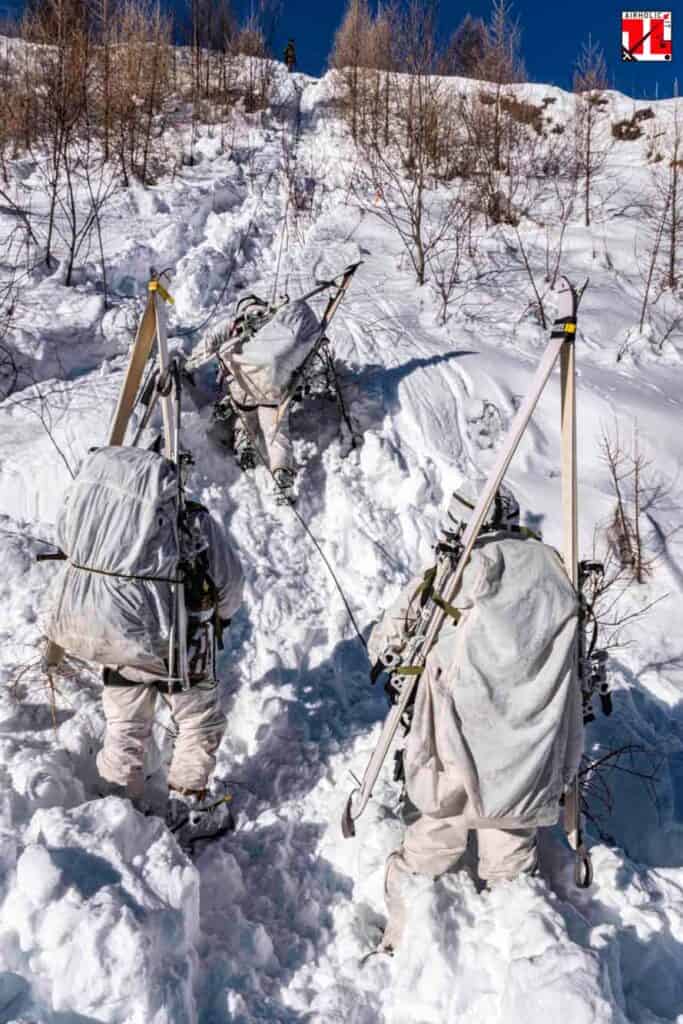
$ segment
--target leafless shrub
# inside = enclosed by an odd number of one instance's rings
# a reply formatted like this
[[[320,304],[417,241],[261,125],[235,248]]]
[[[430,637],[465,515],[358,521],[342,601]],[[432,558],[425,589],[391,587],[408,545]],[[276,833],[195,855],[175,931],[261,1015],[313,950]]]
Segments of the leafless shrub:
[[[655,470],[653,460],[644,454],[641,447],[638,430],[634,428],[630,443],[624,440],[616,424],[613,430],[603,429],[600,446],[603,460],[607,468],[615,499],[615,506],[604,532],[608,553],[617,567],[617,576],[624,572],[626,580],[643,584],[650,576],[662,555],[664,543],[672,534],[663,537],[661,531],[652,530],[651,518],[658,509],[665,509],[670,500],[671,482],[664,479]]]
[[[14,203],[0,191],[0,197],[8,200],[9,204],[5,212],[14,213],[17,221],[0,239],[0,402],[9,397],[20,384],[20,370],[11,342],[11,335],[17,319],[22,284],[29,276],[34,266],[36,241],[29,214]]]
[[[575,177],[562,177],[558,175],[549,175],[548,184],[553,196],[552,200],[551,211],[545,219],[545,258],[546,274],[545,278],[551,289],[555,287],[562,263],[566,233],[574,215],[577,197],[577,183]]]
[[[630,119],[624,119],[613,123],[611,127],[612,136],[619,141],[633,141],[643,136],[643,130],[638,122],[634,117]]]
[[[443,170],[440,164],[441,148],[438,137],[442,106],[442,83],[427,76],[412,76],[403,90],[396,91],[392,113],[390,146],[385,146],[383,140],[370,137],[359,143],[364,159],[363,169],[358,172],[358,191],[366,208],[396,231],[409,258],[419,284],[425,284],[428,262],[432,253],[441,246],[461,214],[459,200],[437,201]],[[429,211],[430,200],[435,200],[433,209]],[[368,203],[368,195],[374,198]]]
[[[543,106],[537,105],[520,100],[514,96],[503,96],[501,99],[502,110],[516,122],[530,126],[539,135],[543,135],[544,129]]]
[[[448,320],[450,304],[464,282],[465,268],[475,255],[475,244],[473,236],[473,226],[474,214],[466,192],[463,187],[458,194],[449,201],[449,209],[442,214],[441,218],[444,229],[441,237],[428,253],[427,261],[430,278],[438,294],[441,303],[440,314],[441,323],[445,324]]]
[[[622,774],[641,780],[653,804],[657,805],[656,785],[665,759],[662,754],[639,744],[628,743],[592,759],[584,756],[578,773],[581,793],[581,809],[584,816],[594,826],[601,841],[614,845],[617,839],[604,831],[603,822],[613,814],[615,781]]]
[[[511,108],[501,87],[496,93],[472,94],[461,97],[458,107],[458,120],[463,136],[459,146],[461,175],[470,179],[473,185],[473,198],[488,224],[516,226],[531,209],[537,197],[537,181],[547,173],[540,153],[547,159],[548,148],[528,123],[511,115]]]

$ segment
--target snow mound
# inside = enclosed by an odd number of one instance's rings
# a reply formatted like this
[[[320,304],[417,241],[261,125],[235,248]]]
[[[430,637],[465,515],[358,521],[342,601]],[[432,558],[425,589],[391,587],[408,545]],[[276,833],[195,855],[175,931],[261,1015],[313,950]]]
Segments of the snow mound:
[[[566,922],[553,904],[554,898],[542,881],[523,878],[497,886],[490,892],[478,893],[470,879],[462,874],[446,876],[436,885],[427,887],[415,901],[410,932],[391,967],[394,979],[388,1008],[392,1024],[476,1024],[508,1024],[523,1021],[527,1024],[547,1024],[549,1016],[561,1006],[564,1019],[574,1024],[626,1024],[627,1019],[611,997],[607,960],[594,949],[581,948],[569,935]]]
[[[199,877],[159,820],[141,816],[126,802],[113,797],[64,811],[58,808],[36,812],[15,861],[13,885],[0,910],[0,961],[6,969],[0,976],[0,1017],[7,1021],[6,1012],[41,1014],[40,1021],[94,1020],[115,1024],[192,1024],[196,1019],[193,990],[199,910]]]

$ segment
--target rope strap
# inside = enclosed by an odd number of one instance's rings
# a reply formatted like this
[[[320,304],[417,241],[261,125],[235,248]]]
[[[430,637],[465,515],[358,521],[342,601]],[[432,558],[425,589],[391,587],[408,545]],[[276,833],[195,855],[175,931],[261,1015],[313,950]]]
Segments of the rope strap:
[[[270,408],[279,409],[279,403],[267,403],[247,404],[241,403],[236,400],[229,394],[230,403],[238,410],[242,412],[252,412],[256,411],[260,408]]]
[[[71,561],[69,566],[77,570],[120,579],[135,581],[153,581],[173,583],[177,584],[185,582],[184,576],[179,578],[148,575],[131,575],[103,570],[79,564]]]
[[[392,670],[392,674],[418,677],[425,671],[424,666],[400,666]]]

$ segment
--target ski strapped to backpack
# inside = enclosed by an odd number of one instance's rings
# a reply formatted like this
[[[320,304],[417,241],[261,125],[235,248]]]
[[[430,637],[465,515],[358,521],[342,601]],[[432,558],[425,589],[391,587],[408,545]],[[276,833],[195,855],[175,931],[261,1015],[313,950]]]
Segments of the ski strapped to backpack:
[[[161,307],[157,297],[163,302],[173,303],[173,299],[159,279],[161,275],[157,275],[152,269],[148,290],[147,300],[131,351],[128,365],[112,422],[108,443],[110,447],[124,445],[128,424],[138,400],[138,394],[145,369],[150,357],[157,334]],[[59,667],[65,652],[55,643],[48,641],[43,661],[47,673]]]
[[[109,447],[123,446],[133,412],[141,400],[147,407],[132,444],[136,446],[157,402],[161,405],[163,424],[163,455],[176,466],[177,494],[177,537],[181,538],[185,530],[186,509],[183,482],[183,466],[192,459],[180,450],[181,404],[181,374],[178,360],[170,360],[167,336],[166,305],[174,302],[164,283],[167,272],[159,274],[152,270],[148,288],[147,300],[131,351],[128,365],[112,422],[108,443]],[[187,652],[188,616],[185,594],[188,566],[180,559],[177,576],[170,581],[173,592],[173,612],[168,651],[168,687],[180,685],[182,689],[190,688],[191,683]],[[44,660],[46,669],[50,671],[60,665],[64,652],[57,644],[49,640]],[[140,387],[156,341],[158,364],[150,371],[146,384]]]
[[[563,497],[565,528],[564,563],[569,576],[578,591],[578,562],[576,556],[576,463],[574,347],[578,306],[586,286],[578,293],[564,277],[559,291],[558,314],[546,350],[534,376],[529,392],[517,413],[466,528],[460,537],[450,539],[451,551],[445,551],[437,566],[433,590],[424,603],[417,622],[400,651],[396,651],[384,662],[391,673],[390,685],[397,698],[386,719],[377,745],[371,756],[361,782],[349,795],[342,817],[342,833],[347,838],[355,835],[355,823],[366,808],[396,733],[409,707],[419,680],[458,590],[473,548],[509,466],[554,369],[558,358],[562,354],[562,379]],[[580,887],[589,886],[592,876],[590,860],[583,841],[578,776],[565,799],[565,827],[576,858],[575,880]],[[573,670],[578,674],[578,656]],[[441,599],[434,602],[434,593]]]
[[[177,360],[170,361],[167,336],[166,304],[174,301],[161,279],[167,274],[156,274],[153,270],[148,287],[148,301],[131,357],[110,437],[110,445],[123,444],[129,421],[134,410],[145,364],[149,358],[155,338],[158,351],[158,369],[153,378],[156,383],[155,394],[161,406],[164,431],[164,456],[176,465],[178,532],[179,539],[184,528],[185,504],[183,481],[183,466],[189,459],[180,449],[181,410],[181,390],[180,369]],[[180,564],[177,582],[173,584],[173,624],[169,635],[168,672],[168,687],[178,682],[184,690],[190,687],[187,649],[188,621],[185,597],[185,566]],[[145,363],[141,358],[146,353]]]
[[[322,291],[332,288],[334,292],[330,297],[319,326],[317,337],[309,352],[288,383],[287,392],[280,403],[275,426],[276,431],[286,412],[291,402],[300,380],[310,363],[318,353],[321,347],[326,341],[326,335],[332,321],[349,287],[357,269],[361,266],[363,261],[359,261],[350,265],[336,278],[320,284],[314,290],[304,297],[302,301],[306,301]]]

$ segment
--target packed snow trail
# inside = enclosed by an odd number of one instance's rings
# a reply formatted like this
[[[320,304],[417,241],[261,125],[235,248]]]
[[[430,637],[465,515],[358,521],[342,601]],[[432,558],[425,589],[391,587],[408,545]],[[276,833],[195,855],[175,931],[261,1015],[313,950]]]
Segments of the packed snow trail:
[[[207,438],[213,382],[210,368],[198,374],[183,416],[184,441],[197,458],[189,488],[228,526],[247,571],[246,605],[234,620],[220,665],[229,724],[216,771],[234,795],[238,831],[201,851],[193,868],[158,821],[142,818],[123,800],[97,801],[93,759],[103,727],[97,677],[83,668],[59,682],[54,714],[38,668],[39,614],[54,567],[33,561],[47,537],[71,470],[90,447],[104,441],[149,265],[174,266],[177,338],[187,352],[198,339],[183,333],[209,315],[232,273],[221,309],[248,289],[270,295],[290,184],[282,133],[295,142],[297,168],[323,180],[310,209],[296,213],[280,275],[292,296],[358,258],[365,260],[331,332],[344,384],[364,444],[344,457],[335,408],[322,401],[294,412],[297,461],[302,465],[299,510],[323,544],[364,631],[412,573],[428,563],[444,503],[460,473],[487,469],[535,370],[545,335],[535,323],[519,319],[518,280],[506,290],[482,286],[476,301],[489,317],[453,319],[440,328],[428,289],[416,289],[393,236],[349,198],[347,175],[355,159],[343,128],[331,112],[332,81],[281,76],[283,119],[244,120],[239,144],[229,157],[208,134],[196,144],[198,163],[153,189],[130,189],[107,213],[107,256],[117,301],[98,328],[97,267],[85,268],[79,289],[64,289],[53,274],[35,286],[31,322],[22,329],[25,387],[0,408],[0,494],[3,607],[0,704],[0,878],[0,1020],[103,1021],[130,1024],[293,1022],[545,1024],[551,1011],[577,1024],[660,1024],[683,1019],[680,965],[683,937],[683,657],[674,602],[662,602],[629,634],[635,645],[617,653],[615,714],[590,728],[589,744],[657,746],[665,757],[654,805],[639,778],[614,773],[614,804],[600,823],[616,845],[594,838],[595,887],[581,894],[571,885],[572,858],[556,834],[544,836],[541,874],[479,894],[465,874],[415,881],[411,930],[395,959],[359,960],[376,941],[383,921],[383,860],[400,839],[396,788],[385,772],[354,841],[342,842],[338,822],[354,773],[362,771],[385,714],[385,698],[368,684],[366,657],[327,571],[290,511],[275,506],[266,470],[241,475],[225,450]],[[591,266],[578,353],[581,554],[590,554],[593,524],[611,508],[606,476],[597,451],[600,427],[618,413],[638,422],[664,476],[673,477],[681,460],[679,356],[672,350],[659,362],[613,359],[635,299],[604,266]],[[509,474],[529,523],[559,544],[559,385],[552,380]],[[670,559],[647,590],[649,598],[679,588],[680,545],[672,539]],[[564,271],[579,279],[590,262],[590,242],[578,229]],[[157,740],[168,747],[167,723],[160,713]],[[619,253],[621,224],[610,243]],[[633,275],[626,252],[620,272]]]

